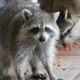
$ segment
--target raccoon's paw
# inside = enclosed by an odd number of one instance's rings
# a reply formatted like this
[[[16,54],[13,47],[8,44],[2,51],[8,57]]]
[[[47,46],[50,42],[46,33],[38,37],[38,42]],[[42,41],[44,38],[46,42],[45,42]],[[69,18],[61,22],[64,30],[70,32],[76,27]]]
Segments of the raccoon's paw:
[[[45,74],[36,73],[38,74],[33,74],[32,77],[34,79],[39,79],[43,80],[47,79],[47,74],[43,73]]]
[[[16,80],[16,78],[12,76],[6,75],[2,75],[1,77],[0,75],[0,80]]]
[[[12,80],[10,76],[9,76],[4,75],[0,77],[0,80]]]
[[[60,78],[59,78],[56,80],[64,80]]]

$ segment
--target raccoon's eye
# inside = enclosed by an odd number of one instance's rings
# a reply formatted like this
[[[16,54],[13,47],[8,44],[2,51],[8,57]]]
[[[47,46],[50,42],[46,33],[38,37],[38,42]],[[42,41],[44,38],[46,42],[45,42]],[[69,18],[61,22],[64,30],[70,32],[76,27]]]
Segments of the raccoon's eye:
[[[36,34],[39,32],[39,28],[37,27],[32,28],[30,31],[29,29],[29,33]]]
[[[70,33],[70,31],[73,29],[71,28],[72,29],[68,29],[66,33],[64,33],[65,36]]]
[[[53,33],[53,32],[50,28],[46,27],[45,26],[45,31],[49,33]]]

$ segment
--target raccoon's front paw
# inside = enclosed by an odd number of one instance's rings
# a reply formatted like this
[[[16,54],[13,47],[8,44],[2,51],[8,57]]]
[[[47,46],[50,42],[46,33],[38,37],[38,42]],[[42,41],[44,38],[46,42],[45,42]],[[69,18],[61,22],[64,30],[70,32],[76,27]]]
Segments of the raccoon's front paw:
[[[56,80],[64,80],[60,78],[59,78]]]
[[[6,75],[2,75],[1,77],[0,75],[0,80],[17,80],[15,79],[17,78]]]
[[[61,78],[51,77],[50,80],[64,80]]]
[[[10,76],[4,75],[0,77],[0,80],[12,80]]]
[[[32,77],[34,79],[39,79],[43,80],[47,79],[47,74],[43,73],[45,74],[36,73],[38,74],[33,74]]]
[[[56,79],[53,78],[52,80],[64,80],[60,78]]]

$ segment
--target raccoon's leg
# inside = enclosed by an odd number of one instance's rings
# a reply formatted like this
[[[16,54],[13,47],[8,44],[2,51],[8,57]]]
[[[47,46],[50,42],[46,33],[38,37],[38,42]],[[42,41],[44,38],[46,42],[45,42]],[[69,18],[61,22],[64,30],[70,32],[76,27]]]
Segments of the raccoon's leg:
[[[12,60],[7,59],[9,60],[5,60],[2,65],[2,67],[0,71],[0,80],[16,80],[16,77],[11,74],[8,73],[10,66],[10,61]]]
[[[33,74],[32,77],[33,78],[37,80],[38,78],[38,72],[37,61],[35,59],[35,58],[31,60],[30,63],[30,64],[32,71]]]
[[[13,76],[11,76],[6,74],[0,73],[0,80],[15,80],[17,79]]]
[[[2,73],[1,71],[0,73],[0,80],[12,80],[10,76]]]
[[[26,66],[27,62],[25,58],[24,60],[19,59],[18,61],[17,59],[15,66],[17,67],[15,68],[18,80],[25,80],[25,75],[24,74],[26,70]]]
[[[52,59],[46,56],[45,57],[44,59],[41,59],[44,66],[49,76],[50,80],[58,80],[53,73],[53,61],[51,60]]]
[[[44,72],[44,74],[38,72],[38,65],[40,63],[36,62],[39,61],[35,59],[37,58],[33,59],[32,60],[30,63],[33,74],[32,77],[33,79],[38,80],[39,79],[44,80],[48,77],[47,76]],[[37,63],[38,63],[38,64],[37,64]]]
[[[37,64],[34,62],[35,63],[31,62],[30,63],[30,64],[33,74],[36,74],[38,70],[37,68]]]

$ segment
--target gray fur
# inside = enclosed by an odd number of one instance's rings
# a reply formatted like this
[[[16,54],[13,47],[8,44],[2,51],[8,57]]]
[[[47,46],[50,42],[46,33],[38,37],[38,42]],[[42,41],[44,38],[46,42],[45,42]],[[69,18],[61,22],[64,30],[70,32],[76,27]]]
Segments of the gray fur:
[[[64,39],[64,43],[67,45],[72,43],[75,42],[75,41],[80,39],[80,21],[77,21],[73,27],[72,28],[70,32],[66,35]]]
[[[62,37],[60,38],[61,40],[60,40],[61,42],[59,42],[65,46],[71,43],[73,43],[75,40],[80,39],[79,31],[80,31],[79,22],[80,21],[80,16],[79,16],[80,15],[79,12],[75,11],[75,13],[71,14],[70,13],[69,10],[61,11],[60,15],[59,16],[57,23],[60,29],[60,33],[62,34],[60,36]],[[76,9],[77,10],[77,9]],[[75,14],[76,13],[76,14]]]
[[[66,45],[64,41],[64,38],[67,36],[74,25],[74,23],[71,18],[71,15],[70,15],[68,10],[64,10],[66,11],[61,11],[57,21],[57,23],[60,29],[60,44],[64,46]]]
[[[41,10],[33,4],[29,2],[21,0],[15,0],[17,1],[12,0],[14,1],[9,2],[2,10],[0,13],[0,72],[2,76],[7,75],[11,77],[13,75],[8,75],[7,73],[10,65],[13,64],[14,64],[16,72],[18,79],[19,80],[25,80],[24,73],[26,70],[26,65],[28,62],[31,66],[33,73],[34,74],[38,72],[37,70],[39,61],[41,61],[48,73],[50,78],[50,80],[55,80],[55,78],[53,74],[53,67],[52,65],[54,57],[56,50],[56,44],[59,37],[59,31],[58,27],[56,23],[51,16],[47,13]],[[31,29],[35,26],[36,27],[38,26],[40,30],[39,33],[38,33],[35,35],[28,33],[30,29]],[[52,29],[53,33],[47,33],[44,28],[44,26],[50,27]],[[39,42],[39,38],[40,36],[44,36],[46,40],[45,42]],[[23,12],[22,14],[22,11],[25,9],[31,12],[33,14],[31,15],[27,15],[30,13],[26,12],[26,16]],[[46,34],[43,35],[44,31]],[[12,79],[10,80],[14,80],[16,79]],[[24,18],[25,15],[25,20]],[[46,36],[47,34],[47,38]]]

